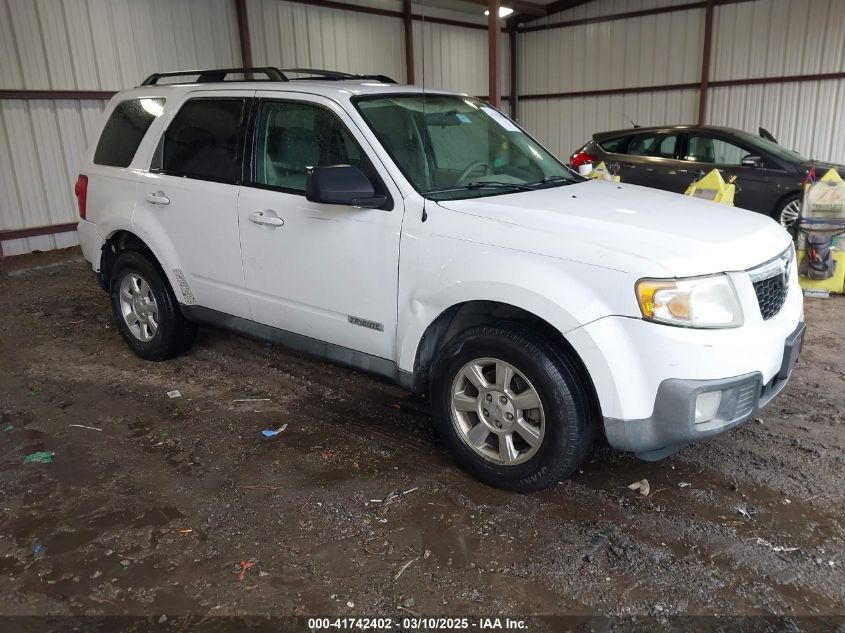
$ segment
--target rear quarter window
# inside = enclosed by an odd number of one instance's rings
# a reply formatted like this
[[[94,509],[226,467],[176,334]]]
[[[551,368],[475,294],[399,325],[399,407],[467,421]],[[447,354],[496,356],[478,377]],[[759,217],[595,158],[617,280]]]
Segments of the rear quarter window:
[[[130,165],[140,144],[153,121],[163,113],[165,98],[142,98],[123,101],[116,106],[109,117],[104,128],[95,151],[93,162],[99,165],[126,167]]]
[[[623,137],[619,137],[596,142],[602,150],[610,153],[625,154],[627,151],[628,145],[631,137],[627,136]]]

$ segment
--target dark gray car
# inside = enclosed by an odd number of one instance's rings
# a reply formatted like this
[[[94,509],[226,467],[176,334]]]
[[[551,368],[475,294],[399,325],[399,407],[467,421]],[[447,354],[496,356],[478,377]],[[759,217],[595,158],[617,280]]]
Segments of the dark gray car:
[[[845,176],[845,167],[809,160],[779,145],[771,139],[730,128],[710,126],[669,126],[631,129],[599,133],[570,157],[570,166],[575,167],[588,162],[596,164],[600,161],[618,164],[621,181],[681,193],[703,172],[718,168],[726,180],[731,176],[737,176],[735,206],[766,214],[781,222],[787,228],[791,228],[798,217],[803,179],[814,164],[820,172],[832,166]]]

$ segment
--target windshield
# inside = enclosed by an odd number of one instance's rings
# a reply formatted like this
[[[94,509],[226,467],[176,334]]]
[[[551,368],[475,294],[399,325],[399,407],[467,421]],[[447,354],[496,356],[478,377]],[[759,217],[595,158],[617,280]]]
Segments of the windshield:
[[[796,160],[805,161],[806,159],[800,154],[794,150],[790,150],[776,143],[757,135],[752,134],[742,131],[736,131],[737,137],[744,140],[749,143],[774,155],[779,159],[790,162],[795,162]]]
[[[564,185],[582,181],[506,117],[490,106],[474,98],[445,95],[385,95],[376,97],[361,97],[354,102],[358,110],[402,171],[420,193],[430,199],[439,200],[485,196],[536,188]]]

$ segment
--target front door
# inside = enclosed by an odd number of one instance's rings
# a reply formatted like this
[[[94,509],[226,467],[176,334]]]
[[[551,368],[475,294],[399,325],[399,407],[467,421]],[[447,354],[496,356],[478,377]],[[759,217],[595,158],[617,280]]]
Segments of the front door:
[[[691,132],[687,138],[684,160],[692,171],[706,172],[718,167],[726,183],[732,176],[736,176],[736,191],[734,201],[734,206],[764,213],[770,213],[773,187],[765,168],[744,166],[740,163],[745,156],[758,155],[755,151],[709,133]]]
[[[228,93],[225,97],[190,94],[173,117],[158,144],[150,170],[140,176],[137,187],[137,200],[133,221],[141,233],[151,234],[151,242],[172,252],[163,254],[162,261],[179,263],[180,268],[167,271],[179,284],[184,295],[190,294],[197,305],[245,318],[251,318],[245,294],[238,230],[237,202],[241,167],[241,138],[250,99],[254,92]]]
[[[251,135],[251,169],[239,196],[239,219],[245,282],[254,319],[260,323],[386,359],[395,359],[399,246],[403,209],[402,197],[385,172],[376,170],[367,143],[349,116],[331,100],[310,95],[259,92]],[[357,166],[372,179],[377,192],[387,194],[389,202],[377,210],[308,202],[305,197],[306,170],[310,167],[341,164]]]

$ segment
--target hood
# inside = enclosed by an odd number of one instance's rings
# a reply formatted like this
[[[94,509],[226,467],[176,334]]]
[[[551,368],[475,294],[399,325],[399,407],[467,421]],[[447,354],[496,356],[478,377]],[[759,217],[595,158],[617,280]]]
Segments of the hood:
[[[593,180],[572,185],[475,199],[441,201],[440,205],[451,210],[510,225],[514,230],[504,232],[505,239],[492,239],[503,231],[485,231],[486,237],[498,245],[620,270],[651,275],[689,276],[748,269],[776,256],[790,245],[790,237],[773,219],[757,213],[668,192],[627,184]]]

